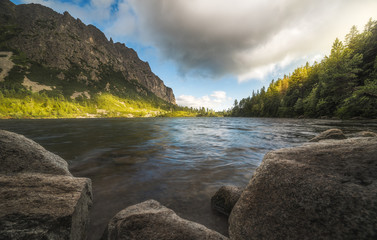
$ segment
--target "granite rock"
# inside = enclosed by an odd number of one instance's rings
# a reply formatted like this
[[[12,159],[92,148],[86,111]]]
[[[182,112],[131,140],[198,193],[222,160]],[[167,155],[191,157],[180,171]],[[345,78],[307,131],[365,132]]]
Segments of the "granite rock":
[[[353,138],[344,140],[330,140],[317,143],[308,143],[300,147],[277,150],[266,154],[263,160],[233,209],[229,219],[229,233],[231,239],[376,239],[377,235],[377,138]]]
[[[68,165],[66,161],[60,157],[48,151],[34,141],[16,133],[0,130],[0,174],[30,173],[41,173],[61,175],[72,176],[68,169]]]
[[[113,217],[109,223],[107,228],[104,233],[102,240],[121,240],[125,239],[130,240],[155,240],[159,239],[170,240],[186,240],[199,239],[214,240],[229,239],[224,236],[197,223],[183,219],[176,215],[174,211],[163,206],[155,200],[149,200],[144,202],[131,206],[121,211]]]
[[[69,176],[45,174],[27,173],[22,173],[10,176],[6,175],[0,175],[0,239],[55,239],[59,240],[68,239],[76,240],[81,239],[86,239],[86,228],[88,223],[89,211],[92,204],[91,183],[90,179],[84,178],[76,178]]]

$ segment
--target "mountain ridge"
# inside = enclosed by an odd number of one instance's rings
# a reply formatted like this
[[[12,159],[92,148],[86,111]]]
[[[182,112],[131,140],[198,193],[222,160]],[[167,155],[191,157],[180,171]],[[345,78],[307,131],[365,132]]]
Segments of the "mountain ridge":
[[[167,102],[176,105],[175,98],[172,89],[164,85],[163,81],[151,71],[149,64],[139,59],[136,51],[119,42],[115,43],[107,38],[99,29],[92,25],[86,25],[79,19],[75,19],[67,12],[60,14],[49,8],[38,4],[24,4],[16,5],[7,0],[3,0],[0,4],[0,24],[2,33],[0,39],[0,51],[11,51],[23,56],[25,75],[35,82],[48,85],[55,86],[56,91],[61,91],[63,95],[72,97],[75,92],[82,92],[87,89],[89,96],[98,93],[109,92],[119,96],[127,95],[129,90],[133,88],[140,96],[146,96],[151,93]],[[43,72],[40,77],[36,77],[36,72]],[[44,76],[49,76],[47,81]]]

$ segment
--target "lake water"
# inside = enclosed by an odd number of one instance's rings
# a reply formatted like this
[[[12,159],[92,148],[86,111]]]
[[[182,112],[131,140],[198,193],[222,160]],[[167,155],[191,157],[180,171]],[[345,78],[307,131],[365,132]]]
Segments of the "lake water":
[[[172,209],[181,217],[201,223],[210,228],[227,235],[227,219],[211,210],[210,199],[220,186],[227,184],[245,186],[267,152],[279,148],[295,146],[307,141],[319,132],[335,127],[342,129],[345,133],[351,135],[357,131],[368,130],[377,132],[377,121],[351,121],[327,120],[246,118],[148,118],[144,119],[79,119],[57,120],[0,120],[0,128],[25,135],[68,161],[73,176],[91,178],[93,185],[94,203],[91,213],[91,221],[88,239],[99,239],[109,219],[125,207],[150,199],[155,199],[167,207]]]

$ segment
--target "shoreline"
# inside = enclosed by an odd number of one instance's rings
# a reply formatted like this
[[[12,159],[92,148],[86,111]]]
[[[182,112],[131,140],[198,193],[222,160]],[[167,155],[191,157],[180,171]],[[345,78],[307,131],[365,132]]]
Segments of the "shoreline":
[[[330,239],[366,239],[375,233],[374,225],[376,220],[372,202],[376,202],[374,191],[376,160],[377,133],[371,132],[359,132],[349,139],[340,129],[330,129],[296,147],[273,150],[264,155],[263,161],[256,170],[245,189],[228,189],[222,194],[216,193],[215,209],[229,216],[229,238],[198,223],[181,218],[175,212],[156,201],[150,200],[127,206],[116,214],[109,222],[101,239],[116,239],[114,234],[122,232],[126,236],[138,235],[143,239],[153,239],[157,235],[161,240],[172,235],[174,240],[188,235],[192,239],[201,239],[205,236],[211,236],[205,239],[251,239],[260,236],[267,239],[280,239],[284,236],[294,239],[302,239],[309,234],[315,238],[326,236]],[[68,169],[68,165],[66,161],[33,141],[21,135],[5,131],[0,131],[0,145],[3,157],[0,180],[4,187],[2,195],[6,204],[1,208],[6,210],[6,214],[0,217],[0,221],[7,221],[6,228],[0,231],[0,237],[19,236],[37,236],[41,238],[54,234],[61,239],[85,239],[89,220],[89,211],[93,203],[91,179],[74,177]],[[69,204],[64,211],[55,211],[61,196],[60,189],[70,189],[64,191],[64,197]],[[68,219],[65,226],[61,225],[61,218]],[[23,198],[18,195],[18,188],[24,192]],[[47,231],[36,231],[40,226]],[[35,222],[25,221],[25,216]],[[73,225],[82,227],[71,229]],[[81,208],[78,212],[72,209]],[[19,204],[25,201],[29,204]],[[75,194],[74,200],[71,194]]]

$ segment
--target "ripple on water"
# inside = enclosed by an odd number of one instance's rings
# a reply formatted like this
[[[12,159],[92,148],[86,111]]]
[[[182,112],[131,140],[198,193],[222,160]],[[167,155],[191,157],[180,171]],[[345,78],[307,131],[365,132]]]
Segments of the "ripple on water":
[[[76,176],[91,178],[93,183],[94,203],[91,213],[89,239],[98,239],[110,218],[123,208],[150,199],[155,199],[187,219],[196,221],[227,235],[227,219],[212,211],[210,207],[210,198],[222,184],[230,184],[245,186],[262,160],[265,153],[278,148],[295,146],[310,139],[321,131],[336,127],[349,134],[363,130],[377,131],[377,121],[356,121],[292,119],[236,118],[173,118],[139,119],[86,119],[46,120],[0,120],[0,128],[22,134],[36,141],[49,150],[61,156],[69,162],[71,172]]]

